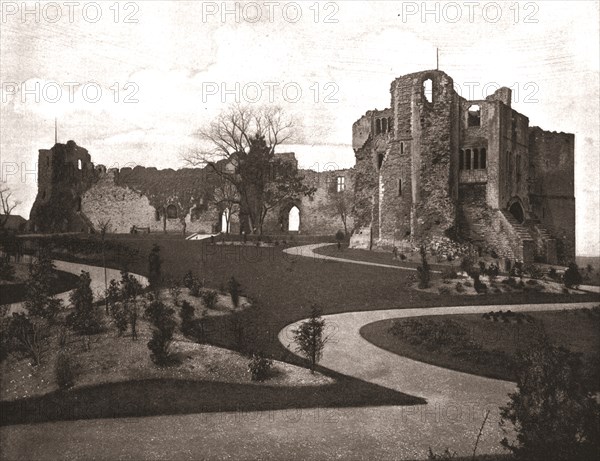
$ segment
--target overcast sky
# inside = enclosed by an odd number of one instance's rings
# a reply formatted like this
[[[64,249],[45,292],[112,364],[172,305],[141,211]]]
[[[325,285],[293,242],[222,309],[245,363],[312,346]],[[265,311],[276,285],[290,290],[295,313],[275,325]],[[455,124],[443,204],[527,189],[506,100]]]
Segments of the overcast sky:
[[[35,174],[38,150],[54,144],[54,118],[58,118],[58,141],[73,140],[88,149],[94,162],[109,166],[140,165],[174,169],[183,166],[182,156],[197,143],[194,132],[214,116],[225,103],[241,102],[280,105],[298,121],[295,144],[284,149],[295,151],[303,168],[352,167],[351,124],[369,109],[389,107],[391,81],[399,75],[436,67],[436,47],[440,50],[439,68],[452,76],[462,96],[478,100],[501,86],[513,87],[513,107],[543,129],[576,133],[577,254],[599,254],[599,117],[599,9],[596,1],[481,2],[471,7],[466,2],[427,2],[425,13],[422,2],[234,2],[120,2],[104,2],[81,2],[76,6],[31,2],[25,12],[20,2],[2,2],[0,76],[2,87],[0,142],[3,182],[7,182],[22,202],[18,212],[27,218],[37,190]]]

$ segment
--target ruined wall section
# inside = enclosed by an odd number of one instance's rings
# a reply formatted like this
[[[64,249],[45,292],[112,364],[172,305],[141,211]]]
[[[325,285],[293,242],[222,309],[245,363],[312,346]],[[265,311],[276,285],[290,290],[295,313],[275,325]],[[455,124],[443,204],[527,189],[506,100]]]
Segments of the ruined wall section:
[[[574,184],[574,134],[545,131],[538,127],[532,127],[529,131],[529,174],[530,180],[529,197],[534,217],[557,239],[557,256],[559,261],[566,263],[574,260],[575,254],[575,207]]]

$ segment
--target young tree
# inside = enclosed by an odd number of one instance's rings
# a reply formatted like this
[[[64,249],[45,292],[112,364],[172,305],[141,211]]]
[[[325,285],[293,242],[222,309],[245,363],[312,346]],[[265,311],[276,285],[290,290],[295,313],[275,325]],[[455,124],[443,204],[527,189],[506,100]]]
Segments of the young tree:
[[[131,328],[131,336],[132,340],[137,340],[137,322],[139,313],[138,298],[142,291],[142,286],[135,276],[132,275],[125,271],[121,271],[121,297]]]
[[[150,252],[148,259],[148,277],[149,283],[151,288],[156,291],[161,281],[161,268],[162,262],[160,256],[160,246],[154,244]]]
[[[127,329],[129,321],[129,315],[124,304],[121,301],[122,297],[120,285],[116,280],[112,279],[109,286],[108,290],[106,291],[105,298],[109,307],[109,312],[115,323],[116,329],[117,327],[118,336],[122,336]]]
[[[37,258],[29,265],[29,276],[26,285],[26,295],[25,306],[30,316],[44,318],[48,320],[53,321],[62,306],[61,301],[55,298],[51,293],[54,280],[53,278],[54,266],[47,249],[41,249],[38,254]]]
[[[101,331],[102,327],[102,321],[100,312],[93,304],[93,294],[91,288],[91,279],[88,272],[82,271],[76,289],[70,294],[70,301],[73,307],[73,312],[68,315],[67,320],[67,324],[71,326],[73,330],[82,334],[95,334]]]
[[[311,373],[314,373],[316,365],[322,356],[325,345],[329,339],[325,334],[325,329],[326,321],[322,319],[320,310],[315,304],[311,308],[311,314],[309,319],[301,323],[300,326],[292,331],[296,345],[297,351],[309,360]]]
[[[570,263],[567,269],[564,274],[563,280],[566,287],[568,288],[577,287],[581,284],[583,280],[578,267],[576,263]]]
[[[349,191],[343,190],[345,191],[334,192],[331,194],[329,203],[328,204],[330,212],[334,216],[338,216],[343,224],[345,237],[348,235],[347,219],[352,209],[353,203],[353,195]]]
[[[426,252],[425,248],[422,244],[420,248],[421,264],[417,268],[419,276],[419,283],[418,287],[421,289],[425,289],[429,287],[431,275],[430,267],[427,260]]]
[[[36,316],[28,316],[23,313],[13,313],[13,317],[10,321],[8,328],[8,336],[14,339],[17,343],[27,354],[33,361],[36,366],[42,363],[43,354],[47,345],[48,327],[48,321],[42,317]]]
[[[173,338],[176,323],[173,317],[174,310],[166,306],[161,301],[153,301],[146,309],[146,315],[153,325],[152,338],[147,344],[148,348],[150,349],[153,362],[158,365],[167,365],[170,361],[170,356],[169,351]]]
[[[239,304],[240,290],[241,284],[236,280],[234,276],[233,276],[229,279],[228,284],[228,286],[233,306],[237,308]]]
[[[536,346],[521,355],[517,376],[517,392],[510,394],[510,402],[501,409],[501,426],[506,430],[507,421],[513,424],[517,434],[515,442],[509,442],[507,438],[502,439],[502,444],[520,459],[532,461],[553,460],[596,460],[600,449],[600,407],[587,387],[581,357],[563,348],[552,345],[546,337],[542,337]]]
[[[305,187],[295,165],[291,165],[275,155],[276,146],[291,140],[293,124],[280,108],[272,107],[265,107],[257,109],[237,105],[229,108],[207,127],[199,130],[198,135],[211,148],[190,153],[186,159],[190,165],[209,166],[216,175],[228,182],[235,188],[239,202],[242,230],[261,234],[264,218],[269,210],[288,200],[307,194],[311,189]]]

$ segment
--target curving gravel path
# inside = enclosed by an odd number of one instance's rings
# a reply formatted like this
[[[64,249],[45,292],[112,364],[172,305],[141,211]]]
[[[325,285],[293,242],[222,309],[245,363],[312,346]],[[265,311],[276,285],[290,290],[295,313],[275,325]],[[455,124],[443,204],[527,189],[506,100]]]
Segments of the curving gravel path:
[[[53,260],[56,269],[62,271],[72,273],[79,276],[83,270],[89,272],[91,280],[91,288],[96,301],[104,298],[105,287],[104,268],[85,264],[69,262],[58,260]],[[20,312],[24,310],[24,302],[8,304],[5,308],[8,315],[10,315],[14,312]],[[120,280],[121,276],[120,271],[111,268],[107,268],[107,280],[109,284],[111,279]],[[69,296],[72,291],[67,291],[56,295],[56,298],[61,299],[66,307],[69,305]],[[147,278],[141,275],[135,274],[131,274],[145,287],[148,283]]]
[[[320,364],[326,368],[395,390],[426,399],[427,405],[402,408],[400,421],[394,421],[401,429],[405,437],[403,444],[409,453],[424,453],[430,445],[442,449],[449,447],[467,456],[487,410],[491,411],[479,444],[478,453],[491,453],[502,452],[498,443],[503,436],[498,426],[499,418],[499,407],[507,402],[507,394],[516,390],[514,383],[482,377],[439,367],[409,359],[379,348],[363,338],[358,332],[363,326],[380,320],[435,315],[482,313],[506,308],[506,305],[489,305],[354,312],[323,316],[329,326],[328,333],[331,338],[325,348]],[[546,304],[510,306],[512,311],[544,311],[593,307],[599,303],[573,303],[569,304]],[[295,354],[292,331],[301,321],[285,327],[278,335],[280,342]]]

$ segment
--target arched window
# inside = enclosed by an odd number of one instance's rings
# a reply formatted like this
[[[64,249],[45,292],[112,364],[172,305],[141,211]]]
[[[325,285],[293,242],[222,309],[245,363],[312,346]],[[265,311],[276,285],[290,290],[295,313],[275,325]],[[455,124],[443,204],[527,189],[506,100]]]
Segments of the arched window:
[[[398,179],[398,196],[401,196],[402,194],[402,180],[400,179]]]
[[[432,103],[433,99],[433,93],[432,91],[433,83],[431,79],[426,79],[423,83],[423,95],[426,100],[430,103]]]
[[[381,132],[381,119],[377,118],[379,119],[376,119],[376,134],[380,134]]]
[[[381,153],[379,154],[378,155],[378,169],[381,169],[384,159],[384,155],[385,154]]]
[[[480,151],[480,160],[479,164],[481,169],[486,169],[487,167],[487,160],[486,149],[484,148],[483,147]]]
[[[167,219],[177,219],[178,214],[177,211],[177,207],[174,205],[172,204],[167,206],[166,211]]]
[[[402,141],[400,144],[400,154],[403,155],[404,153],[404,145]]]
[[[160,221],[160,214],[158,210],[156,208],[155,210],[155,221]]]
[[[463,149],[460,149],[459,156],[459,170],[463,170],[464,169],[465,161],[465,153]]]
[[[468,126],[471,127],[479,127],[480,125],[480,106],[475,104],[471,105],[468,109]]]
[[[465,168],[466,170],[470,170],[471,168],[471,149],[466,149],[465,152]]]
[[[288,231],[296,232],[299,231],[300,221],[300,210],[295,206],[293,206],[290,210],[288,218]]]
[[[390,117],[388,117],[388,132],[391,132],[392,130],[392,118]]]
[[[221,232],[224,233],[229,233],[230,231],[230,221],[229,223],[230,215],[230,211],[227,207],[221,214]]]
[[[77,197],[76,204],[76,211],[80,212],[81,211],[82,203],[81,197]]]
[[[473,152],[473,169],[479,169],[479,151],[478,149],[474,149]]]
[[[381,128],[383,133],[386,133],[388,130],[387,122],[388,124],[387,118],[383,118],[382,120],[381,118]]]
[[[82,160],[80,159],[78,159],[78,165],[77,163],[78,170],[82,170]]]

